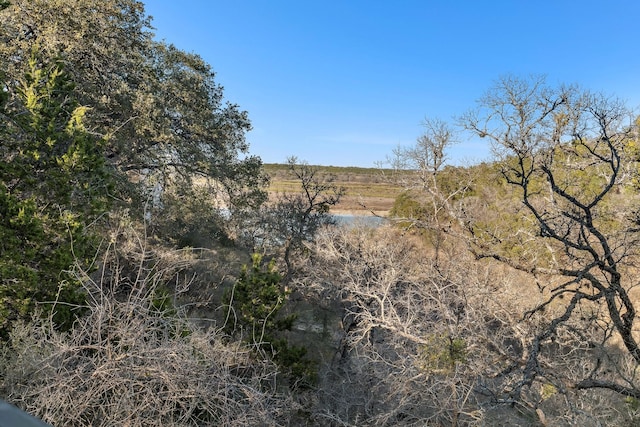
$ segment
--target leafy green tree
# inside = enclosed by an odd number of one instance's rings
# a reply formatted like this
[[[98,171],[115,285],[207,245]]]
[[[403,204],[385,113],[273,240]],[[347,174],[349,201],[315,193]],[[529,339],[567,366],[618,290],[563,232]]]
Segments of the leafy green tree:
[[[201,190],[200,183],[204,181],[212,199],[220,200],[223,205],[259,205],[264,199],[263,187],[266,183],[259,158],[249,155],[245,135],[251,127],[247,114],[236,105],[225,101],[222,87],[216,81],[210,65],[197,55],[182,51],[171,45],[153,40],[150,18],[145,13],[143,3],[133,0],[121,0],[105,2],[101,0],[56,1],[44,0],[17,0],[0,13],[3,24],[0,30],[0,63],[6,71],[8,81],[14,81],[24,75],[28,52],[37,44],[43,57],[50,61],[56,58],[64,61],[67,73],[75,84],[73,93],[80,103],[91,108],[91,115],[84,120],[88,133],[99,135],[105,140],[105,157],[118,173],[118,196],[133,209],[141,209],[153,199],[153,211],[147,210],[157,219],[162,221],[162,209],[171,203],[171,198],[162,199],[164,189],[180,187],[180,193]],[[12,99],[19,95],[10,84],[7,93]]]
[[[73,86],[59,62],[49,63],[41,59],[34,49],[29,59],[27,72],[15,85],[16,97],[5,99],[0,116],[0,233],[4,237],[0,241],[0,334],[4,338],[13,321],[30,315],[37,304],[54,307],[54,319],[61,326],[70,326],[74,306],[84,300],[78,284],[68,272],[75,262],[83,263],[93,252],[92,238],[86,227],[109,206],[110,175],[104,160],[103,141],[87,133],[84,127],[84,119],[87,109],[76,102],[72,95]]]
[[[104,157],[104,141],[88,133],[84,124],[89,108],[80,105],[73,97],[73,86],[60,61],[49,62],[41,58],[35,48],[29,59],[25,76],[14,86],[18,96],[7,103],[4,115],[6,137],[0,151],[2,163],[0,176],[11,192],[26,194],[45,200],[53,201],[74,211],[89,215],[94,211],[103,212],[108,204],[107,194],[112,190]]]

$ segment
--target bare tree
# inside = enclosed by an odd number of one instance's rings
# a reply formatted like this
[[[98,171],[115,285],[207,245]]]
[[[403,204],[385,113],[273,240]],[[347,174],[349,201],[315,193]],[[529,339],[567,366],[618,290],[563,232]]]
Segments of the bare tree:
[[[519,192],[520,204],[511,206],[510,220],[490,223],[468,220],[472,249],[479,258],[492,258],[531,274],[545,298],[526,313],[526,319],[539,315],[544,321],[531,340],[521,366],[522,378],[512,387],[511,396],[519,396],[537,380],[551,383],[561,391],[602,388],[640,399],[640,386],[634,370],[627,365],[640,363],[640,345],[635,331],[638,327],[636,303],[631,292],[637,283],[632,272],[637,260],[639,243],[636,189],[630,185],[638,163],[629,154],[629,147],[635,135],[629,112],[622,102],[573,87],[552,88],[541,78],[521,79],[509,77],[501,79],[480,101],[478,109],[463,116],[461,122],[469,130],[491,141],[501,159],[503,178]],[[551,355],[561,356],[559,340],[564,342],[585,368],[574,372],[553,368],[558,366]],[[618,356],[618,344],[624,349],[625,357]],[[510,208],[493,206],[498,212]]]
[[[292,272],[293,266],[292,257],[295,252],[303,249],[305,243],[311,242],[320,228],[326,225],[335,224],[335,218],[329,214],[330,208],[337,205],[346,190],[335,183],[335,176],[324,172],[319,168],[311,165],[294,157],[288,157],[287,162],[289,176],[296,188],[295,192],[284,191],[277,195],[274,201],[269,202],[253,217],[246,218],[242,225],[243,231],[254,251],[272,251],[277,248],[281,250],[287,274]],[[253,222],[252,226],[246,223]]]
[[[441,171],[448,158],[447,150],[455,143],[455,132],[449,124],[439,119],[432,119],[426,118],[423,123],[425,131],[417,140],[415,145],[411,147],[399,147],[394,150],[392,156],[386,160],[396,172],[398,179],[408,187],[414,188],[418,187],[423,190],[432,191],[438,186],[435,178],[436,174]],[[408,171],[413,173],[406,173]]]
[[[394,220],[408,227],[426,231],[435,250],[436,260],[457,217],[454,201],[468,191],[474,179],[458,170],[455,176],[455,184],[446,181],[452,178],[444,171],[448,157],[448,151],[457,141],[456,130],[449,124],[439,119],[426,118],[423,123],[425,130],[412,147],[397,147],[388,161],[393,168],[395,181],[406,191],[398,198],[391,214]],[[415,209],[410,207],[415,205]]]

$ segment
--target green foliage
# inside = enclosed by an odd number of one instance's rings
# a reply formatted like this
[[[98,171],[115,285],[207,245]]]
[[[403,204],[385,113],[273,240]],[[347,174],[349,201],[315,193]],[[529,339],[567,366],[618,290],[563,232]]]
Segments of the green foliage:
[[[224,238],[221,216],[211,215],[211,206],[222,199],[226,205],[252,208],[263,202],[265,180],[260,159],[249,155],[245,134],[251,127],[247,113],[224,99],[222,86],[217,83],[211,67],[202,58],[153,39],[149,17],[144,12],[144,3],[134,0],[111,2],[88,0],[77,2],[39,0],[14,0],[0,3],[0,129],[0,184],[4,197],[15,205],[5,207],[13,212],[24,211],[34,237],[21,237],[3,245],[3,284],[5,288],[43,289],[45,296],[28,292],[23,301],[56,300],[59,282],[73,288],[78,284],[68,271],[74,262],[86,263],[94,253],[94,240],[88,229],[116,200],[135,214],[152,212],[155,226],[173,244],[186,247],[201,242],[201,237],[216,234]],[[3,234],[27,233],[24,226],[17,232],[15,223],[3,217]],[[205,194],[199,187],[201,179],[211,183]],[[19,262],[9,259],[8,254],[25,254]],[[32,262],[25,262],[26,254],[44,254],[32,257]],[[35,249],[26,251],[20,248],[30,245]]]
[[[177,311],[173,302],[172,296],[169,290],[165,288],[155,288],[152,295],[151,302],[151,308],[156,311],[168,317],[174,317],[177,315]]]
[[[424,206],[421,205],[412,195],[409,191],[404,191],[397,196],[391,209],[389,215],[394,218],[403,218],[407,221],[402,221],[398,224],[402,227],[406,228],[411,226],[413,220],[425,220],[427,217],[427,212]]]
[[[151,291],[149,305],[149,310],[160,318],[165,320],[163,329],[158,331],[159,337],[163,334],[167,334],[172,338],[184,338],[188,336],[193,332],[191,328],[187,327],[183,323],[180,318],[180,314],[174,302],[175,300],[174,296],[168,288],[164,287],[154,287]]]
[[[636,398],[630,396],[626,396],[624,400],[625,403],[630,410],[636,412],[640,409],[640,400]]]
[[[28,318],[38,304],[43,305],[45,309],[55,307],[54,321],[61,327],[69,327],[74,318],[74,311],[77,315],[82,310],[69,304],[81,304],[84,297],[69,270],[74,262],[74,244],[68,236],[78,236],[76,243],[78,247],[82,247],[85,239],[78,224],[70,221],[63,216],[49,217],[40,213],[34,200],[20,200],[7,192],[6,188],[3,184],[0,188],[0,233],[3,237],[0,243],[0,337],[6,338],[12,323],[19,318]],[[56,305],[57,301],[63,304]]]
[[[462,338],[444,334],[431,335],[428,339],[428,343],[421,346],[419,356],[419,368],[427,372],[448,374],[455,368],[456,364],[464,364],[467,360],[467,342]]]
[[[18,97],[7,110],[6,136],[1,150],[0,177],[13,194],[27,194],[85,215],[94,215],[103,212],[109,204],[107,197],[112,185],[104,157],[104,141],[89,135],[84,125],[87,108],[79,105],[72,95],[74,86],[65,72],[61,62],[45,63],[35,49],[29,60],[29,68],[17,88]]]
[[[283,316],[279,314],[287,299],[288,292],[281,288],[282,277],[276,269],[274,260],[264,266],[261,254],[253,254],[251,268],[245,265],[232,291],[225,294],[225,300],[235,311],[239,325],[249,334],[249,341],[271,358],[298,384],[305,385],[315,382],[317,374],[313,363],[305,358],[307,351],[305,347],[292,345],[285,339],[281,337],[283,331],[290,330],[297,316],[293,314]],[[231,333],[235,329],[233,325],[229,325]]]
[[[211,200],[224,200],[226,207],[256,207],[265,200],[264,187],[267,181],[260,158],[249,155],[245,135],[251,128],[247,112],[225,100],[223,87],[216,82],[212,67],[196,54],[184,52],[172,45],[154,40],[150,17],[146,15],[143,2],[134,0],[107,2],[101,0],[63,1],[37,0],[12,0],[12,6],[0,12],[0,68],[6,73],[7,81],[20,81],[27,71],[29,54],[35,46],[46,63],[62,61],[74,84],[72,95],[91,110],[83,122],[91,134],[103,135],[103,158],[115,173],[115,186],[110,192],[133,213],[141,215],[153,199],[156,218],[161,218],[169,228],[176,209],[162,192],[181,185],[180,195],[189,200],[191,193],[198,193],[198,182],[203,179],[213,182],[209,196]],[[182,223],[174,224],[176,233],[185,228],[197,233],[201,226]],[[12,102],[17,97],[17,90],[8,91]],[[75,157],[67,156],[64,161],[70,165]]]
[[[541,390],[541,396],[543,400],[549,399],[558,393],[558,392],[557,388],[552,384],[550,383],[546,383],[542,385]]]
[[[252,267],[244,266],[233,290],[233,295],[229,295],[228,298],[235,308],[239,310],[238,315],[241,322],[246,325],[250,325],[254,334],[266,329],[272,330],[277,329],[283,329],[277,322],[275,318],[285,301],[287,293],[280,288],[281,276],[276,269],[274,260],[263,267],[261,254],[254,254],[252,258]],[[291,324],[296,317],[285,319],[286,323]]]
[[[230,240],[225,229],[225,218],[215,200],[214,195],[205,185],[200,188],[192,188],[186,183],[184,187],[174,185],[164,190],[161,200],[161,205],[150,209],[150,219],[149,224],[155,236],[163,241],[180,248],[187,247],[211,247],[215,244],[231,245]]]
[[[42,313],[48,314],[52,308],[57,325],[65,328],[70,326],[84,299],[79,284],[70,270],[76,262],[83,263],[94,253],[93,240],[85,225],[93,220],[109,206],[107,195],[110,184],[109,174],[104,162],[102,141],[89,135],[84,128],[84,117],[87,109],[78,105],[71,95],[73,86],[59,62],[44,63],[35,49],[30,56],[28,70],[16,89],[18,96],[4,106],[0,134],[3,142],[0,148],[0,234],[4,237],[0,242],[0,336],[6,338],[8,329],[16,319],[29,317],[38,304],[46,306]]]

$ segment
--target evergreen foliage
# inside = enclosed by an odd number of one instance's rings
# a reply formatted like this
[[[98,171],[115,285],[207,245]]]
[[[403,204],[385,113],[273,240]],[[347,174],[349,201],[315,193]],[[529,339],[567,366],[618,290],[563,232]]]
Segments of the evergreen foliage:
[[[307,351],[304,347],[290,344],[282,333],[291,329],[297,317],[295,313],[284,315],[280,314],[288,298],[288,292],[281,287],[282,277],[278,272],[273,260],[264,266],[261,254],[253,254],[251,268],[245,264],[233,289],[225,295],[225,299],[235,314],[238,325],[228,325],[231,331],[238,329],[244,333],[246,338],[251,343],[260,351],[276,362],[292,380],[303,385],[308,385],[314,381],[317,374],[313,363],[305,358]]]
[[[389,216],[393,218],[401,218],[399,225],[404,228],[409,228],[413,225],[415,221],[424,221],[427,217],[427,213],[425,207],[420,204],[411,194],[409,191],[404,191],[397,196],[389,213]]]
[[[458,124],[495,145],[498,161],[467,168],[446,166],[448,149],[458,134],[444,121],[428,120],[414,147],[396,150],[390,192],[402,187],[389,214],[401,226],[418,230],[420,237],[392,228],[339,228],[329,210],[346,194],[330,168],[315,167],[292,157],[284,164],[269,167],[287,182],[276,199],[266,203],[267,180],[260,158],[249,155],[245,134],[252,128],[246,111],[227,101],[211,67],[199,56],[155,40],[142,2],[134,0],[0,0],[0,229],[0,391],[60,425],[297,425],[296,420],[321,425],[458,425],[491,423],[490,410],[514,409],[529,423],[555,413],[554,421],[585,425],[638,419],[640,346],[636,272],[640,255],[639,124],[621,102],[570,87],[551,88],[541,79],[503,78]],[[332,314],[310,320],[305,334],[329,339],[322,379],[291,331],[298,317],[289,299],[293,287],[306,303],[320,303]],[[225,328],[199,328],[193,320],[181,317],[188,309],[178,298],[186,293],[198,310],[212,302],[227,307]],[[216,279],[236,274],[247,252],[233,245],[244,240],[275,258],[268,262],[256,252],[224,296],[210,288]]]
[[[100,135],[104,145],[103,158],[115,173],[114,195],[133,212],[142,214],[143,209],[158,230],[181,229],[184,225],[171,222],[174,212],[185,216],[184,200],[198,197],[205,190],[209,199],[217,201],[216,209],[235,207],[256,207],[265,200],[264,187],[267,181],[260,158],[249,154],[245,134],[252,128],[246,112],[224,99],[223,87],[217,83],[211,66],[196,54],[184,52],[172,45],[154,40],[150,20],[145,13],[143,3],[135,0],[104,1],[88,0],[73,2],[41,0],[16,0],[0,13],[0,61],[8,82],[19,81],[28,71],[28,53],[36,48],[45,62],[62,61],[73,85],[72,96],[92,111],[83,120],[90,135]],[[19,96],[17,88],[9,84],[7,94],[12,100]],[[223,228],[222,217],[213,215],[218,228]],[[172,214],[165,215],[165,208]]]
[[[108,193],[112,183],[103,156],[103,141],[87,133],[84,127],[84,118],[88,108],[79,105],[72,96],[73,86],[59,61],[49,63],[41,58],[35,48],[29,59],[29,69],[16,87],[17,96],[3,105],[2,117],[0,159],[0,233],[3,237],[0,244],[0,336],[6,338],[10,326],[16,319],[29,317],[38,303],[48,307],[44,312],[54,311],[54,319],[60,327],[69,327],[83,300],[78,283],[68,272],[76,262],[83,263],[93,255],[93,238],[86,227],[109,207]]]

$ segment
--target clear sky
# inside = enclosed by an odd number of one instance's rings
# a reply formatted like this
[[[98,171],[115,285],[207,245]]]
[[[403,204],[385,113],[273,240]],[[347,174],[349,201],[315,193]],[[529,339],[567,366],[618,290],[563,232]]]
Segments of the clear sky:
[[[312,164],[371,167],[383,160],[399,145],[410,146],[422,132],[421,122],[426,116],[447,121],[469,110],[499,76],[545,74],[549,83],[573,83],[627,100],[632,109],[640,106],[640,1],[636,0],[332,0],[143,0],[153,21],[157,38],[200,55],[213,66],[218,84],[224,85],[226,98],[248,112],[254,128],[247,136],[252,152],[268,163],[284,162],[291,154]],[[488,159],[491,153],[484,140],[473,140],[463,134],[451,154],[454,164]]]

